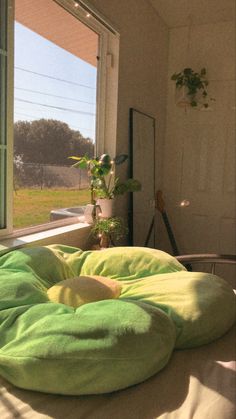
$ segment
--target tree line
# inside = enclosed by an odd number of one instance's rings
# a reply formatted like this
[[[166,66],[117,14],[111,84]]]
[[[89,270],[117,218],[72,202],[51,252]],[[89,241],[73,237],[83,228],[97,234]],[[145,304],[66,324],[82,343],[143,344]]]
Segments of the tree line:
[[[24,163],[30,163],[54,165],[60,165],[71,166],[74,162],[67,157],[74,155],[81,156],[87,154],[92,157],[94,154],[94,145],[91,138],[86,138],[81,134],[79,130],[72,130],[66,123],[52,119],[39,119],[41,120],[27,121],[19,121],[14,124],[14,157]]]

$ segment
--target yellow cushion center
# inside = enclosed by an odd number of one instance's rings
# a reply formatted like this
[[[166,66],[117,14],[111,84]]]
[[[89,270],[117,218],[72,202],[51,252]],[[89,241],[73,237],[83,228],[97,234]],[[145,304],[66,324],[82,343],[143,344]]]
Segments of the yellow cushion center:
[[[48,297],[52,302],[61,303],[71,306],[75,308],[87,303],[92,302],[109,299],[114,299],[119,297],[121,292],[121,286],[118,282],[103,276],[95,276],[81,276],[61,281],[52,287],[48,289],[47,293]]]

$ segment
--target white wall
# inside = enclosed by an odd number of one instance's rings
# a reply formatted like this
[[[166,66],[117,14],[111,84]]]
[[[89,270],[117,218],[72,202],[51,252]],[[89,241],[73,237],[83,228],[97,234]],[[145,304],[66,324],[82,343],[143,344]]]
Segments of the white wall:
[[[165,146],[163,155],[164,163],[162,181],[162,187],[166,200],[166,206],[181,252],[189,253],[194,251],[236,253],[235,232],[235,21],[228,21],[214,24],[194,25],[189,29],[188,27],[174,28],[170,32],[168,71],[168,92]],[[191,67],[198,72],[202,67],[206,67],[209,83],[209,95],[214,97],[216,101],[211,103],[211,111],[201,112],[191,109],[186,112],[175,105],[175,83],[169,79],[174,72],[180,71],[186,67]],[[168,239],[163,227],[160,223],[160,247],[166,250],[170,250]],[[177,205],[183,199],[190,199],[190,207],[181,210]]]
[[[148,2],[144,0],[91,0],[88,2],[113,23],[120,34],[120,52],[119,75],[118,100],[117,153],[128,153],[129,149],[129,108],[133,107],[148,114],[155,117],[157,122],[157,136],[156,140],[157,146],[157,182],[159,184],[162,170],[162,151],[165,129],[165,119],[167,88],[168,31],[166,26]],[[116,200],[116,212],[120,215],[127,216],[127,198],[119,197]],[[122,165],[120,175],[126,177],[128,168]]]

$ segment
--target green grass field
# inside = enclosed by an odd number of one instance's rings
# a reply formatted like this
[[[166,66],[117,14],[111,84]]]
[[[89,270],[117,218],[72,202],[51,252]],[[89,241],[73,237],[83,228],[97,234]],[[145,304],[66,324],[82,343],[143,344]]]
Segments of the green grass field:
[[[54,209],[64,208],[76,206],[84,205],[90,202],[90,191],[87,189],[82,190],[72,189],[45,189],[41,190],[33,189],[20,189],[16,192],[14,192],[14,202],[13,219],[14,228],[22,228],[50,222],[50,211]]]

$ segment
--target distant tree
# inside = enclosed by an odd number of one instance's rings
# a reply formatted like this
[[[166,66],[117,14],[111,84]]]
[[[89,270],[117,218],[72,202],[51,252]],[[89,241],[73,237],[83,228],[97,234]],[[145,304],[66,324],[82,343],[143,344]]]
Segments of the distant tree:
[[[87,137],[88,138],[84,138],[79,131],[73,131],[72,137],[71,140],[71,148],[72,154],[76,155],[81,156],[85,155],[87,153],[90,157],[94,157],[94,145],[91,139]]]
[[[18,157],[17,158],[21,157],[22,162],[23,160],[23,156],[28,154],[28,152],[27,148],[28,142],[27,140],[30,129],[31,123],[26,121],[19,121],[14,124],[14,155]]]
[[[30,122],[28,121],[19,121],[14,124],[14,154],[20,157],[23,163],[55,164],[60,165],[66,165],[71,166],[71,161],[67,158],[72,155],[82,155],[86,154],[93,156],[94,150],[94,146],[90,138],[84,138],[80,132],[72,130],[66,123],[57,120],[49,119],[41,119]]]

